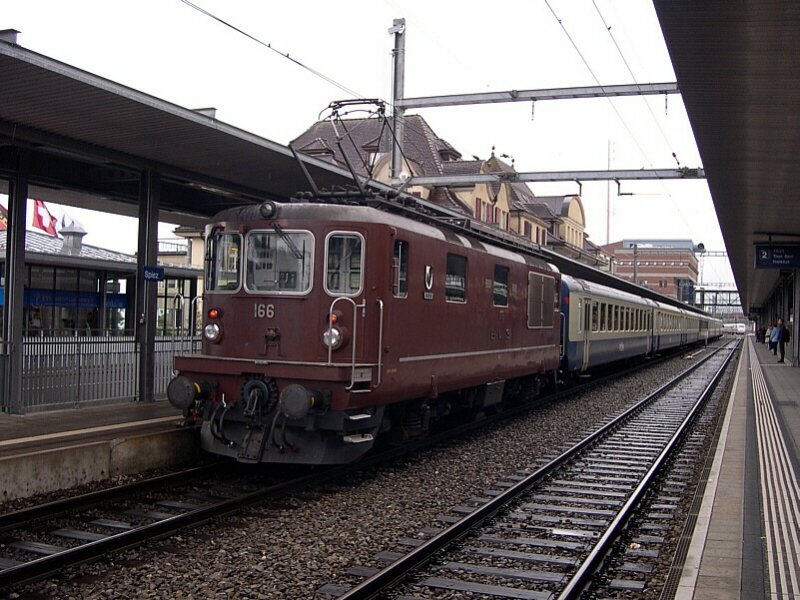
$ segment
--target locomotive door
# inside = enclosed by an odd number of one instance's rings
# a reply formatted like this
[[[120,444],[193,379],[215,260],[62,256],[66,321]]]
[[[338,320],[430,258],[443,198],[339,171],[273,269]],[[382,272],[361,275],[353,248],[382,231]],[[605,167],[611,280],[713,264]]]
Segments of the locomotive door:
[[[583,318],[584,328],[583,326],[582,362],[581,371],[585,370],[589,367],[590,336],[592,325],[591,314],[592,316],[592,301],[587,298],[585,301]]]

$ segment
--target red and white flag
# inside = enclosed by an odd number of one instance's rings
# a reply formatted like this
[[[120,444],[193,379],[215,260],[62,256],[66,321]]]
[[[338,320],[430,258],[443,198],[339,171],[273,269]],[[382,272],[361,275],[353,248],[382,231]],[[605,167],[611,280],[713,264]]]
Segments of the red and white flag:
[[[8,225],[8,214],[7,210],[4,206],[0,205],[0,231],[7,229]]]
[[[32,221],[32,227],[39,229],[55,237],[58,237],[56,227],[57,221],[50,212],[43,201],[37,200],[33,200],[34,206]]]

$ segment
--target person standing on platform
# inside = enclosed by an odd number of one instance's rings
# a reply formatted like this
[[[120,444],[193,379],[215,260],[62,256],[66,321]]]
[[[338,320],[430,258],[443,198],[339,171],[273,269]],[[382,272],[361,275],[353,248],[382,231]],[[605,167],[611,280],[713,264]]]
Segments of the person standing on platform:
[[[770,328],[769,339],[769,349],[773,351],[773,355],[777,355],[777,350],[779,335],[779,328],[777,324],[775,324]]]
[[[778,319],[777,329],[778,334],[777,339],[780,356],[780,360],[776,361],[779,363],[784,363],[785,349],[785,344],[789,339],[790,335],[788,329],[785,327],[782,319]]]

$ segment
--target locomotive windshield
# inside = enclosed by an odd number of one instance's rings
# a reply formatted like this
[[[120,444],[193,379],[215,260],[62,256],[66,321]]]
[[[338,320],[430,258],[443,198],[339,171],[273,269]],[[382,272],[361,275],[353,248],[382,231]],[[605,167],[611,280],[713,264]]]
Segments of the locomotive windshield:
[[[232,291],[238,289],[240,282],[240,249],[241,239],[238,234],[219,234],[212,232],[207,241],[206,264],[206,291]]]
[[[247,238],[246,288],[250,291],[263,292],[305,293],[311,288],[314,241],[311,232],[288,232],[275,225],[274,232],[251,232]]]

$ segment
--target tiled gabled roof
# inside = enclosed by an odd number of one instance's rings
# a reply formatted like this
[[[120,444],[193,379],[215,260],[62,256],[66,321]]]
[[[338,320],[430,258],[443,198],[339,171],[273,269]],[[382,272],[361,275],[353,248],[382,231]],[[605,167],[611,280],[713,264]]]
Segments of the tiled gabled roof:
[[[25,246],[26,252],[50,255],[62,255],[63,239],[28,230],[26,234]],[[82,244],[80,253],[69,255],[72,259],[76,258],[132,264],[136,264],[136,257],[134,256],[89,245]],[[0,252],[5,254],[7,247],[7,231],[3,230],[0,233]]]
[[[358,173],[366,176],[370,152],[381,151],[390,151],[393,141],[389,127],[384,125],[382,120],[375,118],[367,119],[348,119],[337,123],[337,128],[342,138],[340,148],[333,125],[330,121],[321,121],[316,123],[289,144],[300,151],[306,148],[318,148],[321,143],[332,151],[336,162],[344,163],[342,148]],[[443,148],[460,157],[459,153],[448,143],[436,135],[424,119],[418,115],[406,115],[405,120],[403,149],[406,159],[410,162],[416,176],[438,175],[442,174],[442,161],[438,151]]]

